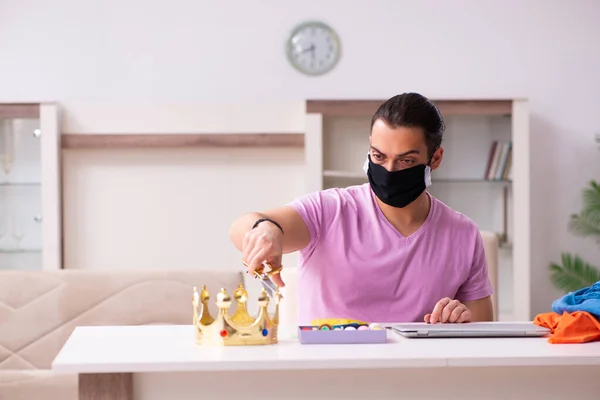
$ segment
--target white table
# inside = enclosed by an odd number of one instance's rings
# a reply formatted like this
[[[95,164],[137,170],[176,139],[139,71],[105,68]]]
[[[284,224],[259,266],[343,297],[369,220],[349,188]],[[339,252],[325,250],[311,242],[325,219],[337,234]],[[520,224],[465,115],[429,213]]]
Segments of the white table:
[[[585,399],[600,398],[600,343],[569,345],[548,344],[546,338],[466,339],[405,339],[389,331],[387,344],[355,345],[300,345],[297,341],[281,339],[278,345],[237,347],[205,347],[194,344],[193,326],[162,326],[77,327],[52,364],[53,371],[79,373],[80,399],[142,400],[233,399],[365,399],[369,398],[420,399]]]

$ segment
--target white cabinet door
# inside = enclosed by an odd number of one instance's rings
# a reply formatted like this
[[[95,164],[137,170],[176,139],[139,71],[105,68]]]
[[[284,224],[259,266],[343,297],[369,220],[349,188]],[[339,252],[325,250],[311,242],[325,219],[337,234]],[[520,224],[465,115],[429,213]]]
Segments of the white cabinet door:
[[[36,270],[61,268],[60,189],[60,138],[58,107],[54,104],[0,105],[0,269]]]

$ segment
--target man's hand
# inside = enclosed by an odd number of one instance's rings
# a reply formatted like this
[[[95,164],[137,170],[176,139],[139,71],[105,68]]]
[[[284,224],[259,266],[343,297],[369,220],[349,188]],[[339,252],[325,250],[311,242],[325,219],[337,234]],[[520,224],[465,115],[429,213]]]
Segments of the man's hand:
[[[273,269],[281,268],[282,255],[301,250],[310,243],[310,233],[308,227],[299,213],[289,206],[284,206],[261,213],[248,213],[236,219],[230,228],[229,235],[234,245],[242,254],[242,261],[246,263],[250,271],[259,271],[263,269],[263,261],[269,263]],[[268,218],[278,222],[285,234],[275,225],[267,220],[252,229],[256,221],[262,218]],[[281,287],[285,286],[279,274],[273,274],[269,277],[276,284]]]
[[[462,323],[471,321],[471,311],[463,304],[459,301],[448,298],[445,298],[437,302],[431,314],[425,315],[424,320],[427,323],[435,324],[436,323]]]
[[[282,258],[282,232],[275,226],[268,222],[263,222],[254,229],[247,231],[243,238],[242,247],[243,261],[247,264],[248,272],[253,275],[255,271],[260,271],[264,268],[263,263],[267,261],[275,270],[281,266]],[[285,285],[281,278],[280,274],[273,274],[270,278],[278,287],[284,287]]]

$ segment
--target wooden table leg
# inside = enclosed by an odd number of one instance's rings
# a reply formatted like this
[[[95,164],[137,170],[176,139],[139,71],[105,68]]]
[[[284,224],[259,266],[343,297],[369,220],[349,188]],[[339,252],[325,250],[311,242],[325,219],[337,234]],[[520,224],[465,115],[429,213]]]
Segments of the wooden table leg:
[[[105,373],[103,374],[79,374],[79,400],[133,400],[133,373]]]

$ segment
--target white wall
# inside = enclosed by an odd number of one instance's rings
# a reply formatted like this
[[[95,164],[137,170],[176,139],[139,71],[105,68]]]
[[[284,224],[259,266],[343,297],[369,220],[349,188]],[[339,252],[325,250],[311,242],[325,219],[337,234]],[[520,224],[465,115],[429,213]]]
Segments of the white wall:
[[[69,150],[64,152],[64,263],[66,268],[193,268],[206,269],[223,268],[242,269],[241,256],[230,241],[228,233],[231,222],[238,216],[248,211],[272,208],[288,202],[302,193],[304,181],[304,155],[299,149],[254,149],[250,152],[246,149],[171,149],[167,150],[114,150],[109,154],[102,150],[88,151]],[[281,185],[272,183],[289,178],[291,184]],[[287,257],[285,265],[293,265],[296,257]]]
[[[301,100],[307,98],[383,98],[411,89],[436,98],[528,97],[531,101],[532,155],[533,247],[534,281],[539,283],[533,305],[536,311],[546,311],[557,294],[550,289],[546,265],[564,250],[576,251],[600,265],[600,253],[592,242],[576,239],[566,231],[568,215],[579,210],[581,188],[600,173],[599,152],[593,142],[593,132],[600,132],[600,45],[599,2],[584,0],[433,1],[381,0],[362,2],[305,0],[301,2],[263,1],[210,2],[206,1],[107,0],[103,1],[56,0],[50,3],[32,0],[3,0],[0,5],[0,101],[60,100],[68,109],[84,102],[117,102],[158,104],[191,101],[254,101]],[[297,22],[313,18],[326,21],[342,36],[343,58],[336,70],[323,78],[306,78],[288,66],[283,48],[286,35]]]

